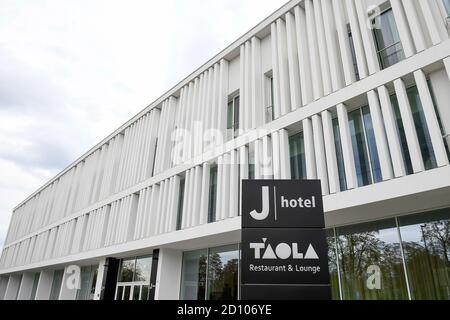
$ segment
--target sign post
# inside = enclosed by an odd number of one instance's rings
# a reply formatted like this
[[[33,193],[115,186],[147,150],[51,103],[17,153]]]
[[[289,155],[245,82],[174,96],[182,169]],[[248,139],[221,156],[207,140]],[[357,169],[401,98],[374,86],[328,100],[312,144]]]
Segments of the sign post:
[[[280,299],[291,300],[331,300],[330,280],[328,266],[328,257],[320,180],[243,180],[242,185],[242,250],[241,273],[241,300],[276,300]]]

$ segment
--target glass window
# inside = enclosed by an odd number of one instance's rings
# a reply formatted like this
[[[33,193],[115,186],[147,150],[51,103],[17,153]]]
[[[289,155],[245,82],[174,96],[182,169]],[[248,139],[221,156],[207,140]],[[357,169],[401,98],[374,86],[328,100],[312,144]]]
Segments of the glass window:
[[[56,270],[55,272],[54,270],[52,285],[50,295],[50,299],[48,300],[58,300],[62,284],[63,277],[64,271],[62,270]]]
[[[367,106],[362,108],[362,114],[367,143],[369,154],[371,167],[373,178],[376,184],[377,183],[382,181],[382,177],[381,168],[379,160],[374,131],[369,106]]]
[[[341,139],[340,134],[339,123],[337,118],[335,118],[332,123],[333,125],[334,140],[335,144],[337,163],[338,167],[338,171],[340,186],[340,190],[343,191],[347,190],[347,186],[345,168],[343,155]]]
[[[229,245],[210,249],[206,249],[188,252],[185,252],[183,256],[183,264],[181,290],[181,300],[236,300],[238,296],[239,245]]]
[[[374,182],[379,182],[382,180],[380,167],[376,145],[374,137],[372,121],[371,122],[370,112],[368,106],[349,113],[349,124],[351,135],[354,157],[358,183],[360,187],[372,184]]]
[[[271,73],[270,75],[266,75],[265,80],[265,88],[266,92],[265,99],[265,106],[266,104],[265,111],[265,122],[268,123],[274,120],[274,85],[273,76]]]
[[[87,266],[81,268],[80,290],[77,291],[76,300],[93,300],[95,291],[97,272],[98,266]]]
[[[443,139],[448,158],[450,158],[450,148],[449,150],[450,145],[447,141],[446,136],[446,131],[443,125],[441,115],[441,109],[439,109],[436,100],[433,87],[432,86],[430,81],[428,81],[428,86],[431,95],[434,108],[437,118],[441,132]]]
[[[140,257],[136,259],[136,265],[134,282],[145,282],[149,283],[150,281],[152,262],[152,256],[149,256],[145,257]]]
[[[449,14],[450,16],[450,0],[443,0],[444,6],[446,10],[448,16]]]
[[[359,187],[363,186],[368,185],[372,183],[369,160],[368,156],[363,124],[361,117],[361,113],[360,109],[351,112],[348,116],[350,129],[353,149],[356,170],[358,182]]]
[[[149,286],[142,286],[141,289],[141,293],[140,300],[149,300]]]
[[[227,113],[227,129],[229,129],[229,130],[233,128],[234,120],[234,115],[233,100],[232,100],[228,102]]]
[[[37,289],[40,277],[40,273],[36,273],[34,276],[33,284],[31,293],[30,300],[35,300]]]
[[[291,173],[292,179],[297,179],[299,180],[307,178],[306,165],[305,153],[303,132],[297,134],[290,137],[289,140],[290,155]]]
[[[13,289],[15,290],[14,299],[12,300],[17,300],[21,285],[22,285],[23,278],[23,274],[22,273],[19,277],[18,285],[17,288]]]
[[[403,159],[406,170],[407,175],[413,174],[413,170],[410,156],[409,152],[409,148],[407,142],[406,135],[404,129],[400,111],[397,97],[395,94],[391,96],[391,103],[395,113],[397,126],[396,125],[398,136],[399,136],[402,150]]]
[[[131,286],[125,286],[124,289],[123,296],[123,300],[130,300],[130,298]]]
[[[417,133],[423,159],[426,170],[432,169],[437,167],[437,163],[435,157],[430,135],[428,129],[422,105],[418,91],[416,86],[407,89],[408,98],[411,106],[412,115],[413,113],[414,122]]]
[[[446,209],[432,213],[426,213],[398,218],[400,228],[411,293],[413,299],[428,300],[450,300],[450,210]]]
[[[437,164],[432,144],[421,102],[416,85],[407,89],[408,100],[409,100],[419,143],[426,171],[437,167]],[[392,95],[391,100],[397,119],[397,129],[399,134],[402,147],[403,158],[404,158],[407,174],[412,174],[413,170],[405,133],[402,119],[398,102],[396,95]]]
[[[330,279],[332,295],[332,300],[340,300],[339,278],[336,249],[334,233],[334,229],[328,229],[327,231],[328,257],[328,262],[330,275]]]
[[[348,30],[348,35],[350,46],[351,51],[352,59],[355,75],[355,77],[357,81],[360,80],[359,70],[358,67],[357,63],[355,47],[353,38],[352,33],[350,29],[350,25],[347,26]]]
[[[384,69],[397,63],[405,58],[402,45],[400,39],[398,31],[392,9],[389,9],[381,14],[381,15],[375,19],[379,19],[379,28],[374,28],[374,33],[375,43],[377,48],[379,61],[382,69]]]
[[[207,251],[206,249],[202,250],[189,252],[185,252],[183,256],[183,269],[182,273],[181,296],[181,300],[205,300],[206,285]]]
[[[140,300],[141,286],[134,286],[133,289],[133,295],[132,300],[134,300],[135,301]]]
[[[184,201],[185,185],[185,179],[183,176],[180,181],[180,189],[178,201],[177,216],[177,223],[176,230],[181,230],[182,226],[182,222],[183,206]]]
[[[208,300],[237,300],[238,296],[238,266],[239,254],[238,245],[232,245],[223,247],[215,248],[209,250],[208,265]]]
[[[217,191],[217,180],[218,168],[216,165],[210,168],[210,180],[209,193],[208,214],[208,223],[215,222],[216,220],[216,213]]]
[[[337,243],[342,283],[343,299],[354,300],[391,300],[400,299],[404,300],[408,299],[408,295],[401,252],[398,230],[394,219],[379,221],[358,225],[339,228],[336,229],[337,237]],[[379,268],[381,281],[379,283],[373,282],[370,278],[371,272],[371,268]]]
[[[117,286],[116,299],[117,300],[123,300],[123,291],[124,287],[123,286],[119,286],[118,288]]]
[[[136,259],[134,258],[130,259],[122,260],[119,276],[119,282],[133,282],[135,266]]]
[[[254,152],[250,152],[249,150],[249,179],[251,180],[255,179],[255,156]]]
[[[9,278],[8,276],[0,276],[0,300],[4,300],[4,297],[6,293],[6,289],[8,284]]]
[[[118,281],[116,293],[116,300],[144,300],[148,299],[148,288],[150,283],[153,257],[154,256],[150,255],[148,256],[143,256],[131,259],[126,259],[122,260],[118,278]],[[145,297],[142,296],[142,292],[144,292]],[[148,287],[145,290],[144,287]]]
[[[240,97],[238,96],[233,97],[228,103],[227,112],[227,120],[228,138],[230,139],[234,138],[238,136],[239,124],[239,117]]]

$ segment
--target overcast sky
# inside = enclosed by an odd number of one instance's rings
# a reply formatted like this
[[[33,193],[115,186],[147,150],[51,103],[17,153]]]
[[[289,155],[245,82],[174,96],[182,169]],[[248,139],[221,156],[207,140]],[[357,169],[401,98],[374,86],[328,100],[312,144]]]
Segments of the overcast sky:
[[[12,209],[34,191],[81,155],[228,45],[284,4],[287,0],[66,0],[0,0],[0,248],[6,236]]]

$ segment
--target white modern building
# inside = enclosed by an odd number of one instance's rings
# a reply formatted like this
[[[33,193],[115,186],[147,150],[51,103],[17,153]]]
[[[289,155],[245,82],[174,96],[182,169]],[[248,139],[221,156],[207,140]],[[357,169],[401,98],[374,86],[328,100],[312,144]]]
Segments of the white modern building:
[[[0,299],[239,299],[240,179],[321,179],[329,246],[329,261],[334,299],[450,299],[450,171],[449,158],[450,136],[450,0],[292,0],[186,78],[72,164],[15,208],[0,262]],[[378,270],[381,278],[378,287],[366,284],[371,270]],[[78,265],[81,269],[81,281],[77,284]]]

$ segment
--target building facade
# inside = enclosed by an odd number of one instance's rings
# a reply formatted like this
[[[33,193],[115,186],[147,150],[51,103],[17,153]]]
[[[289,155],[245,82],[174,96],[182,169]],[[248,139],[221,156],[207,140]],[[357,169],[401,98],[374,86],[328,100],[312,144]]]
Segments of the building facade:
[[[239,299],[240,205],[240,180],[245,179],[321,179],[328,236],[330,272],[334,299],[450,299],[450,49],[449,32],[450,0],[292,0],[173,88],[76,161],[15,208],[0,262],[0,299],[191,299]]]

